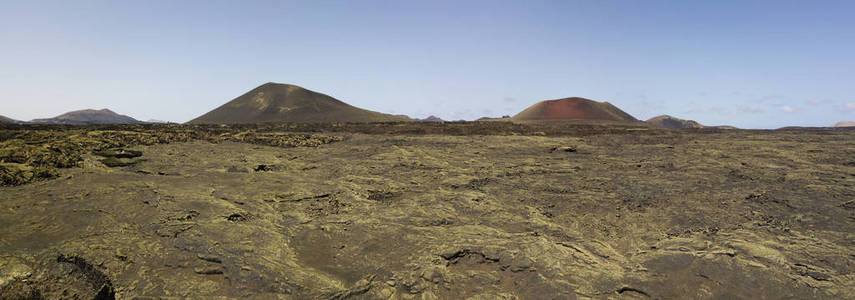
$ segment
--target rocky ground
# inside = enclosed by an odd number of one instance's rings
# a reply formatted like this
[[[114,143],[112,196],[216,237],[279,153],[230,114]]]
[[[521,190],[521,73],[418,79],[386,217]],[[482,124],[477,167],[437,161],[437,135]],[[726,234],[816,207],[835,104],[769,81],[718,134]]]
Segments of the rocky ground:
[[[382,125],[310,130],[296,125],[290,131],[323,131],[327,133],[296,134],[280,127],[157,127],[101,128],[92,127],[6,128],[0,132],[3,165],[10,180],[0,187],[0,298],[147,299],[164,297],[290,299],[578,299],[599,298],[724,299],[839,299],[855,296],[855,130],[773,131],[674,131],[627,127],[484,125],[468,124]],[[69,155],[62,165],[50,160],[58,155],[36,155],[48,150]],[[44,176],[34,176],[34,167],[50,171]]]

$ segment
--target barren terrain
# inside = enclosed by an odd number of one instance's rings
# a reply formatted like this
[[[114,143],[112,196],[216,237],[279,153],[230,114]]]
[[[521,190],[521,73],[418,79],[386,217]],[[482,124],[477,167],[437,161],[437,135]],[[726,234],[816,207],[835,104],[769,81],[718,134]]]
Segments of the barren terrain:
[[[855,130],[740,131],[736,130],[656,130],[642,127],[549,123],[472,122],[467,123],[279,125],[194,127],[173,125],[102,127],[8,126],[0,131],[0,171],[5,186],[0,186],[0,298],[143,299],[164,297],[290,299],[560,299],[651,298],[674,299],[855,299]]]

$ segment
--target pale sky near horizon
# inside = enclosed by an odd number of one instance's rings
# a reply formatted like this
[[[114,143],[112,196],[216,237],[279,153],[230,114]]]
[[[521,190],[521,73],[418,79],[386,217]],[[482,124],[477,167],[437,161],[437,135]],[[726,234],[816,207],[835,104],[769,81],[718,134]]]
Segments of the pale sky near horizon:
[[[709,125],[729,124],[743,128],[775,128],[785,126],[826,126],[855,117],[855,1],[331,1],[0,1],[0,115],[23,120],[52,117],[71,110],[105,108],[143,120],[156,119],[184,123],[266,82],[290,83],[324,93],[361,108],[422,118],[432,114],[450,120],[515,114],[536,101],[576,96],[612,103],[641,120],[665,113]]]

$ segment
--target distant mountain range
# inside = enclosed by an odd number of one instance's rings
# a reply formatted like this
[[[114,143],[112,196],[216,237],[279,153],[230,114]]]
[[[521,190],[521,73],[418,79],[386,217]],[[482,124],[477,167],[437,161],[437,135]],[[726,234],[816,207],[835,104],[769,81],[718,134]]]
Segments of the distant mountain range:
[[[404,122],[408,121],[431,122],[447,122],[433,115],[423,119],[411,118],[404,115],[392,115],[358,108],[327,95],[315,92],[295,85],[275,83],[271,83],[261,85],[207,113],[188,122],[190,124],[218,124],[284,122],[307,123],[342,122]],[[549,120],[584,120],[639,123],[639,120],[608,102],[602,102],[576,97],[540,101],[511,117],[494,118],[484,117],[477,121],[526,121]],[[52,118],[36,119],[26,122],[0,116],[0,124],[140,124],[169,123],[157,120],[141,121],[125,115],[118,114],[108,109],[86,109],[69,112]],[[661,115],[644,121],[649,127],[674,129],[689,128],[737,129],[731,126],[705,126],[695,121],[682,119],[667,115]],[[833,127],[855,127],[855,122],[837,122]]]
[[[235,123],[293,122],[298,123],[345,122],[375,122],[410,121],[409,118],[371,111],[355,107],[329,96],[293,85],[274,83],[266,83],[201,116],[189,121],[190,124]]]

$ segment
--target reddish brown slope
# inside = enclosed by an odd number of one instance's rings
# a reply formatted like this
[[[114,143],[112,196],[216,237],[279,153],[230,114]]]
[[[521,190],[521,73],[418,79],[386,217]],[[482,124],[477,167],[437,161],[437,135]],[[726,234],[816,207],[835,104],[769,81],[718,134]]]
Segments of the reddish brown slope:
[[[541,101],[529,107],[513,117],[514,120],[551,120],[574,119],[597,120],[620,121],[638,121],[637,119],[611,104],[607,102],[599,102],[583,98],[574,97],[561,99]]]

